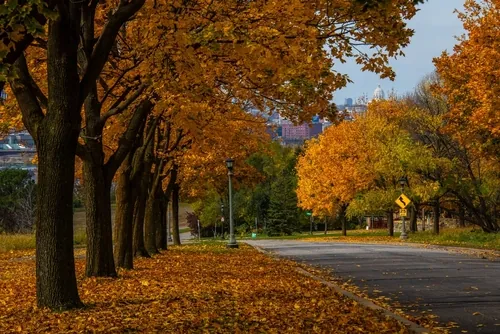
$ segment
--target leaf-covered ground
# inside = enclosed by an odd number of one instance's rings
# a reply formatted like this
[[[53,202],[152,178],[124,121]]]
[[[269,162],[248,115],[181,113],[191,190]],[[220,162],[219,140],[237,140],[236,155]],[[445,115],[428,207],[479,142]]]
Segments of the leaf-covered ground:
[[[79,310],[56,313],[35,307],[35,272],[33,252],[14,252],[0,254],[0,333],[20,332],[33,333],[56,333],[96,332],[117,333],[131,332],[220,333],[237,332],[273,333],[296,332],[339,333],[408,333],[407,329],[399,323],[360,306],[354,302],[339,295],[331,289],[298,273],[294,263],[271,258],[246,245],[241,245],[240,249],[227,250],[222,244],[204,244],[176,247],[151,259],[138,259],[134,271],[120,271],[118,279],[91,279],[83,277],[84,261],[77,256],[76,262],[80,295],[86,307]]]

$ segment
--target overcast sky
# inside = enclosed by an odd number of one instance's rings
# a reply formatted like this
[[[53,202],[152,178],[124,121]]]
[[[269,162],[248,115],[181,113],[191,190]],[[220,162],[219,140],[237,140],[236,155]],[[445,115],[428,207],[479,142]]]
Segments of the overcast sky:
[[[410,44],[404,51],[406,56],[391,61],[391,65],[397,74],[394,82],[387,79],[383,80],[373,73],[367,72],[362,72],[354,62],[349,62],[337,68],[343,73],[347,73],[354,82],[350,84],[344,89],[336,92],[334,98],[335,103],[343,104],[345,99],[349,97],[356,99],[366,93],[370,100],[374,91],[379,83],[386,93],[393,89],[399,94],[411,91],[423,76],[433,71],[434,67],[432,63],[433,58],[440,55],[445,49],[451,52],[456,42],[455,36],[463,34],[463,28],[454,10],[463,8],[464,0],[430,0],[420,6],[420,10],[414,18],[408,24],[415,32]]]

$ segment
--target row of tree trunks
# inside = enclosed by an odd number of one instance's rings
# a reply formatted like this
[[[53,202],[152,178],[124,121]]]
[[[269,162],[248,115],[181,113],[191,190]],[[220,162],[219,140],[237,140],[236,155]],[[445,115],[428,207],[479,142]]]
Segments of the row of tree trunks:
[[[73,192],[75,172],[75,157],[79,149],[78,139],[81,134],[81,109],[88,96],[95,93],[95,83],[98,79],[121,26],[143,6],[145,0],[132,0],[117,7],[99,37],[94,34],[94,19],[98,1],[90,3],[74,1],[60,3],[50,2],[47,7],[55,13],[48,19],[47,48],[47,72],[48,96],[44,95],[29,72],[23,52],[33,40],[33,36],[28,33],[10,49],[2,60],[12,65],[16,75],[8,79],[23,116],[23,122],[35,141],[38,155],[38,188],[36,218],[36,285],[38,306],[58,310],[83,306],[78,295],[75,271],[73,245]],[[96,223],[110,216],[109,190],[111,182],[110,175],[97,167],[102,161],[100,141],[95,137],[92,144],[97,148],[88,157],[84,171],[86,175],[87,201],[87,229],[89,244],[87,251],[87,275],[99,274],[114,275],[111,239],[111,223],[100,225]],[[42,25],[47,19],[38,12],[33,11],[29,14]],[[88,101],[94,103],[95,96]]]
[[[173,203],[178,203],[179,186],[177,184],[177,167],[173,168],[175,172],[171,173],[167,188],[163,191],[162,182],[165,177],[164,170],[168,160],[164,158],[155,158],[155,144],[152,138],[157,129],[156,124],[148,126],[145,136],[129,155],[120,170],[117,189],[117,209],[115,221],[115,260],[118,267],[133,269],[133,256],[143,256],[147,257],[167,249],[167,211],[169,199],[173,192],[177,194],[173,196]],[[178,219],[178,210],[172,214]],[[155,162],[154,173],[150,173]]]

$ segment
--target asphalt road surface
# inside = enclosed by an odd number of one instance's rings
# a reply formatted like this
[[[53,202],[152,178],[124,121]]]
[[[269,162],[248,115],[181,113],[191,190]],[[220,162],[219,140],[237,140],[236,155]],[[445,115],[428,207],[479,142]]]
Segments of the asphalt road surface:
[[[362,289],[366,289],[371,297],[385,296],[399,302],[404,310],[409,313],[419,314],[423,311],[427,311],[438,316],[441,323],[456,322],[460,328],[453,329],[452,333],[462,333],[463,329],[470,333],[500,333],[500,260],[493,261],[439,249],[430,249],[408,246],[341,243],[333,242],[325,243],[290,240],[250,240],[248,243],[279,255],[310,264],[333,268],[335,275],[345,279],[352,279],[353,283]]]

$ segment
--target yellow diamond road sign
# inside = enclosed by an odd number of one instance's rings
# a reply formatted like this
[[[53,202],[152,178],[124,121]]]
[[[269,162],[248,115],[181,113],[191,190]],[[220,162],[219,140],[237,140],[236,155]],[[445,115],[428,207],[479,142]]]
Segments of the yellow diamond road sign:
[[[411,202],[411,201],[406,195],[402,194],[396,199],[395,203],[403,209],[407,207]]]

